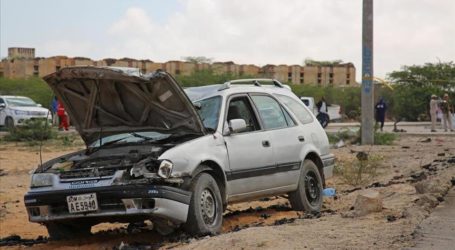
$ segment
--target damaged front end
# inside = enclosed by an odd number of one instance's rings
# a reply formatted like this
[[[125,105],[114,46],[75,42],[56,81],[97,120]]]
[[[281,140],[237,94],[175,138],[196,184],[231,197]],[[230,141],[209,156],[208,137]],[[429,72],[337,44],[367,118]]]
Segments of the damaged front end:
[[[52,160],[46,163],[32,175],[31,188],[24,198],[30,221],[44,223],[50,221],[83,218],[92,218],[94,224],[106,221],[119,221],[128,222],[135,219],[148,219],[155,217],[169,220],[177,224],[186,222],[191,193],[182,189],[183,179],[172,175],[173,165],[171,161],[157,159],[162,152],[166,150],[171,146],[160,147],[139,145],[141,146],[129,146],[97,151],[89,156],[83,151]]]

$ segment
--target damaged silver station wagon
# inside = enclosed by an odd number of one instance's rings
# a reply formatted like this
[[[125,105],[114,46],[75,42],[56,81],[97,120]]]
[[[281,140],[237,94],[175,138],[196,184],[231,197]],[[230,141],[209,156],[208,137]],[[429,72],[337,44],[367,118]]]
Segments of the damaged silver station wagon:
[[[221,231],[223,213],[227,204],[287,193],[293,209],[314,212],[320,211],[322,203],[322,192],[326,178],[331,177],[334,164],[334,155],[329,153],[329,146],[326,134],[314,116],[288,87],[275,80],[265,79],[252,79],[232,81],[224,84],[190,88],[184,91],[169,74],[159,71],[146,75],[121,69],[88,67],[73,67],[62,69],[44,78],[64,105],[76,129],[86,144],[86,149],[56,158],[42,164],[35,170],[31,178],[31,187],[24,198],[30,221],[40,223],[47,227],[50,237],[56,239],[71,238],[90,234],[91,226],[103,222],[127,222],[131,223],[150,220],[157,231],[164,234],[182,225],[189,234],[215,234]]]

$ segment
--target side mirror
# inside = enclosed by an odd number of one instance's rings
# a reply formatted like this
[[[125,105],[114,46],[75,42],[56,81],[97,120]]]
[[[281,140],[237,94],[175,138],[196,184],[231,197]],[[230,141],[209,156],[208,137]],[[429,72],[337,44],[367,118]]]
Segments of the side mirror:
[[[228,125],[230,133],[239,133],[245,131],[247,127],[244,119],[233,119],[229,121]]]
[[[6,106],[6,104],[5,103],[1,103],[0,105],[0,109],[4,109]]]

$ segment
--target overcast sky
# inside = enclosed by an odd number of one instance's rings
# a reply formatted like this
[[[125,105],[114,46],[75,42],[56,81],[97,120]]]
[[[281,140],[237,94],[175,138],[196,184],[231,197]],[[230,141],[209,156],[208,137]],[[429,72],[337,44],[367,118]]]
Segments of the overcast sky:
[[[94,59],[127,57],[157,61],[180,60],[186,56],[204,56],[217,61],[231,61],[244,64],[302,64],[307,57],[317,60],[341,60],[354,63],[357,69],[357,81],[361,70],[361,21],[362,0],[356,0],[115,0],[0,0],[0,57],[7,57],[7,47],[36,47],[36,55],[45,57],[57,55],[82,56]],[[376,0],[374,4],[374,53],[375,75],[381,77],[403,65],[422,64],[426,62],[455,61],[455,0]]]

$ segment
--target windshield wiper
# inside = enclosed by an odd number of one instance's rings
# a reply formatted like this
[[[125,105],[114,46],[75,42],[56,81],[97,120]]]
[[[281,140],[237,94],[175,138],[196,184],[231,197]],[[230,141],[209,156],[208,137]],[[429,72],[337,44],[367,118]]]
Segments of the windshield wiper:
[[[93,153],[103,148],[105,148],[110,145],[112,145],[129,137],[130,136],[125,136],[127,137],[124,137],[114,140],[107,142],[97,147],[93,147],[90,151],[90,153]]]

